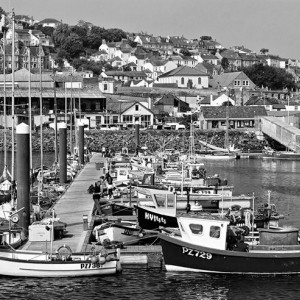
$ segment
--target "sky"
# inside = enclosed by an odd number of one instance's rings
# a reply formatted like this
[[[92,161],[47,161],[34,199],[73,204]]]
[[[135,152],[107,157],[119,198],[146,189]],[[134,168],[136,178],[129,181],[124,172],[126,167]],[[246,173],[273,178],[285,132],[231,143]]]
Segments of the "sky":
[[[76,25],[79,20],[83,20],[105,28],[118,28],[128,32],[144,32],[158,36],[184,36],[188,38],[199,38],[204,35],[211,36],[225,47],[238,46],[243,46],[258,53],[261,48],[268,48],[270,54],[278,55],[283,58],[300,59],[299,13],[300,9],[300,0],[0,0],[0,6],[6,11],[14,7],[15,13],[32,16],[39,21],[45,18],[54,18],[70,25]]]

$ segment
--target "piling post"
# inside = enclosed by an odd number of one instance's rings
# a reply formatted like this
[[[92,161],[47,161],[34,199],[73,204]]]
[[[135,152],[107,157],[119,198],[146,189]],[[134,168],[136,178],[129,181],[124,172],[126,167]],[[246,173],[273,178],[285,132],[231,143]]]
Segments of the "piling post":
[[[82,166],[85,163],[84,158],[84,125],[81,123],[79,123],[78,137],[78,141],[79,155],[79,161]]]
[[[60,140],[59,147],[59,155],[60,161],[59,165],[60,173],[59,171],[60,177],[60,184],[65,184],[67,181],[67,127],[66,123],[61,123],[59,130],[59,142]]]
[[[139,130],[139,126],[140,126],[138,121],[136,121],[135,124],[135,133],[136,149],[136,155],[138,155],[140,142]]]
[[[17,211],[21,210],[18,214],[20,227],[22,227],[24,236],[26,238],[28,237],[28,233],[30,222],[30,147],[29,138],[30,130],[28,125],[24,123],[20,123],[16,128],[16,141],[17,147],[16,152],[17,176]]]

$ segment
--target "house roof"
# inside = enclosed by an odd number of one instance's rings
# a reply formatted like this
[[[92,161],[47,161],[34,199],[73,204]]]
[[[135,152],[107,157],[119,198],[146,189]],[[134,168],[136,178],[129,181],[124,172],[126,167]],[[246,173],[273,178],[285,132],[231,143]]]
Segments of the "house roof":
[[[265,108],[262,106],[208,106],[201,106],[201,111],[205,119],[218,120],[222,119],[226,120],[227,110],[228,108],[229,118],[230,119],[254,119],[255,116],[266,116],[267,114]]]
[[[29,71],[26,69],[24,68],[14,72],[14,79],[16,83],[19,82],[28,82],[29,80]],[[47,73],[42,73],[42,81],[45,82],[49,82],[49,81],[53,82],[53,80],[49,74]],[[32,74],[32,72],[30,78],[32,82],[40,82],[41,77],[40,74]],[[5,74],[6,82],[12,81],[12,74]],[[3,82],[4,80],[4,76],[3,74],[0,74],[0,82]]]
[[[105,74],[108,76],[120,76],[137,77],[145,77],[147,76],[145,72],[141,71],[105,71]]]
[[[209,54],[202,54],[201,57],[204,61],[205,60],[216,59],[217,61],[218,57],[212,54],[208,53]]]
[[[107,110],[112,112],[113,113],[118,113],[118,114],[122,113],[126,111],[132,107],[136,104],[138,104],[142,106],[151,113],[153,114],[153,112],[143,105],[141,102],[137,101],[131,101],[125,102],[113,100],[110,99],[110,101],[107,101],[106,104],[106,108]],[[109,98],[106,99],[109,100]]]
[[[46,23],[59,23],[61,22],[53,18],[47,18],[45,19],[44,19],[38,23],[43,23],[41,24]]]
[[[242,72],[232,72],[228,73],[224,73],[219,75],[214,75],[212,79],[210,80],[209,84],[216,88],[219,86],[226,87],[230,85],[240,74],[245,74]]]
[[[276,104],[273,104],[272,107],[274,109],[285,109],[286,108],[284,104],[280,103]]]
[[[65,99],[65,97],[82,98],[80,99],[87,98],[94,98],[92,99],[106,98],[99,89],[98,87],[96,88],[72,89],[72,95],[71,93],[71,89],[57,88],[55,90],[55,94],[56,98],[61,98]],[[15,96],[20,98],[25,97],[23,98],[28,98],[28,89],[15,88]],[[54,89],[52,88],[43,88],[42,91],[42,97],[45,98],[54,98]],[[39,98],[41,94],[40,89],[38,88],[32,88],[31,91],[31,97],[36,98],[34,97]],[[4,93],[3,89],[0,89],[0,97],[3,97]],[[9,88],[6,89],[7,96],[8,96],[10,92]]]
[[[238,52],[232,51],[234,50],[225,50],[221,52],[220,51],[220,55],[224,58],[226,58],[230,60],[230,59],[233,60],[239,60],[241,59]]]
[[[265,97],[263,98],[259,96],[251,96],[247,102],[245,104],[246,106],[253,105],[270,105],[277,104],[279,103],[278,99],[274,98]]]
[[[296,115],[300,115],[300,111],[267,111],[267,115],[270,116],[280,117]]]
[[[209,75],[199,71],[197,69],[186,66],[181,66],[177,68],[165,73],[160,76],[161,78],[165,77],[180,76],[209,76]]]
[[[58,82],[82,82],[83,80],[81,74],[73,73],[72,75],[68,73],[65,73],[61,74],[55,74],[55,81]],[[51,77],[54,78],[54,77],[51,73]]]

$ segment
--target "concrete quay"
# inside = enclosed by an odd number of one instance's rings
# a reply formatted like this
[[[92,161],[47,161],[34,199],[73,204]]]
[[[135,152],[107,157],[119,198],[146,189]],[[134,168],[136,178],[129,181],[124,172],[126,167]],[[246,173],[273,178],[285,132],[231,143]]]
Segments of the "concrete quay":
[[[104,158],[102,158],[100,153],[94,153],[90,161],[86,163],[76,176],[65,193],[59,198],[54,206],[54,210],[57,217],[63,222],[67,223],[67,232],[63,238],[53,241],[53,249],[54,251],[62,245],[67,245],[75,252],[80,252],[85,251],[86,241],[89,237],[90,233],[89,229],[92,221],[93,216],[94,202],[91,194],[88,193],[89,186],[97,181],[102,174],[102,170],[97,170],[95,162],[104,162]],[[32,242],[28,241],[21,249],[32,250],[50,251],[50,242]],[[83,217],[87,215],[88,221],[88,230],[84,230],[83,223]]]

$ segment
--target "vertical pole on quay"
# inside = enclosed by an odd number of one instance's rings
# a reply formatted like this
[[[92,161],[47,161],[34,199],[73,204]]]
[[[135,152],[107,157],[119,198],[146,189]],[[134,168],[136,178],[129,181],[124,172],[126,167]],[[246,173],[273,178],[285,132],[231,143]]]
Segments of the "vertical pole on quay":
[[[137,120],[135,123],[135,133],[136,149],[136,155],[138,155],[140,142],[139,129],[139,123]]]
[[[19,223],[23,230],[24,235],[27,239],[28,235],[28,231],[30,223],[30,153],[29,136],[30,130],[28,125],[24,123],[20,123],[16,128],[16,141],[17,147],[16,152],[17,176],[17,210],[20,210],[19,217]],[[22,207],[25,209],[21,211]]]
[[[79,160],[80,164],[84,164],[85,160],[84,162],[84,125],[80,122],[79,121],[78,132],[78,144],[79,156]]]
[[[60,168],[60,184],[65,184],[67,181],[67,127],[66,123],[62,123],[60,126],[59,131],[59,156],[60,160],[59,164]]]

